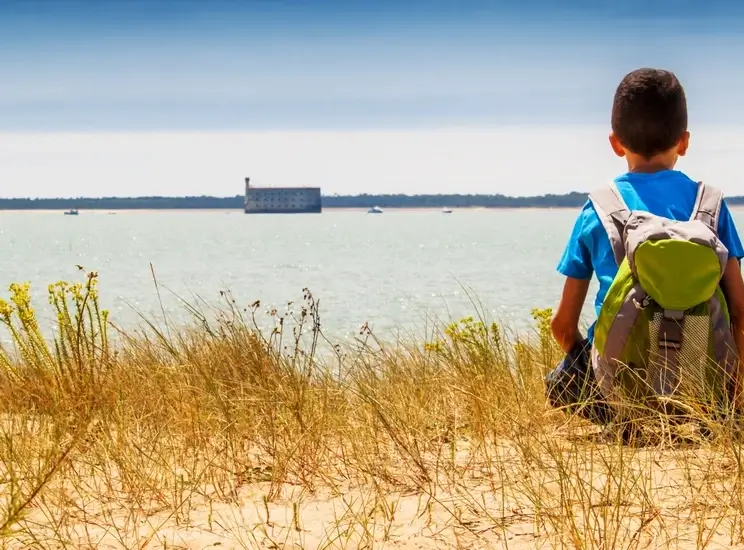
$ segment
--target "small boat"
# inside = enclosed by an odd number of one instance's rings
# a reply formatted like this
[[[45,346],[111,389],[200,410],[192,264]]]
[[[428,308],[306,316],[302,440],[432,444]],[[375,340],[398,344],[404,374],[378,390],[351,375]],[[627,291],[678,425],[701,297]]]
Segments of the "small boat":
[[[445,207],[442,209],[442,213],[447,214],[451,214],[453,210],[451,208]]]
[[[69,210],[64,212],[64,215],[75,215],[75,216],[79,215],[78,209],[71,209]]]
[[[381,214],[384,212],[383,211],[380,207],[376,206],[374,206],[367,211],[368,214]]]

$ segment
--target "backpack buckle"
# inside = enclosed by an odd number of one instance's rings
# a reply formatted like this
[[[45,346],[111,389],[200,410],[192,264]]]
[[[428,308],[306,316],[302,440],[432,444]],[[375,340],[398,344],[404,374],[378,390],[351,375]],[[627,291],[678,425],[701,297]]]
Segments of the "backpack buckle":
[[[683,331],[684,311],[664,310],[659,329],[659,347],[667,349],[679,350],[681,348],[683,336]]]
[[[650,297],[646,296],[640,301],[634,298],[633,301],[634,304],[637,309],[642,310],[648,307],[652,304],[652,301]]]

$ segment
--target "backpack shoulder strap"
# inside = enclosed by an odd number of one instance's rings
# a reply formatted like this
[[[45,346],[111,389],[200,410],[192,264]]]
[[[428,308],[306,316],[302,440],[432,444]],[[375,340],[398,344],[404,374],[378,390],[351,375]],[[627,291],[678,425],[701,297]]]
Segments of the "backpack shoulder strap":
[[[718,189],[699,181],[696,200],[691,215],[691,220],[699,220],[706,224],[713,232],[717,234],[718,224],[723,198],[723,193]]]
[[[614,182],[611,182],[610,185],[597,189],[589,194],[589,199],[592,203],[597,214],[608,236],[617,265],[619,266],[625,257],[624,230],[630,216],[630,212],[623,200]]]

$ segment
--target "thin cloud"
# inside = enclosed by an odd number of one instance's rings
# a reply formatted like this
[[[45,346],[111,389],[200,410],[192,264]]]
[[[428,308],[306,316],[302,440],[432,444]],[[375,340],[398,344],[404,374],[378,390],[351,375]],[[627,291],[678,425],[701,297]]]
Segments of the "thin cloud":
[[[0,134],[0,181],[4,182],[0,196],[20,197],[131,196],[156,195],[172,196],[197,195],[235,196],[243,192],[243,178],[249,176],[256,185],[319,185],[326,194],[395,193],[499,193],[510,195],[527,195],[590,190],[623,170],[622,161],[613,155],[608,145],[606,126],[561,126],[543,127],[515,126],[496,129],[462,129],[411,131],[160,133],[86,133]],[[693,177],[702,178],[732,194],[741,193],[735,177],[744,148],[740,127],[693,127],[690,153],[679,165]]]

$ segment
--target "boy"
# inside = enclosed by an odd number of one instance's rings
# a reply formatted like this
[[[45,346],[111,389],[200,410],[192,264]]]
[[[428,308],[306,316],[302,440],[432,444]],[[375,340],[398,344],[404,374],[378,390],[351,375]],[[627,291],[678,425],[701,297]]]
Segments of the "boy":
[[[614,180],[617,190],[629,210],[644,211],[675,220],[688,220],[692,214],[699,185],[683,173],[674,169],[678,159],[687,152],[689,141],[686,99],[683,88],[673,73],[663,70],[645,68],[631,72],[623,78],[615,93],[611,117],[610,145],[616,155],[626,159],[628,171]],[[557,269],[566,278],[560,301],[554,313],[551,324],[553,336],[567,355],[565,359],[546,379],[548,397],[552,406],[578,409],[578,413],[598,424],[608,424],[611,420],[610,408],[602,399],[591,364],[590,353],[595,324],[590,327],[585,339],[577,326],[593,273],[598,277],[599,289],[594,302],[597,316],[618,268],[610,240],[591,201],[587,201],[578,217]],[[718,237],[728,250],[728,259],[721,282],[721,287],[728,306],[736,347],[744,353],[744,286],[740,266],[744,250],[729,210],[723,201],[720,211],[717,228]],[[743,376],[737,375],[736,407],[740,408],[741,392],[737,390]]]

